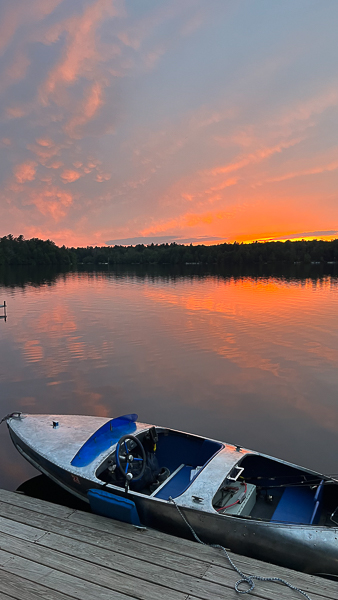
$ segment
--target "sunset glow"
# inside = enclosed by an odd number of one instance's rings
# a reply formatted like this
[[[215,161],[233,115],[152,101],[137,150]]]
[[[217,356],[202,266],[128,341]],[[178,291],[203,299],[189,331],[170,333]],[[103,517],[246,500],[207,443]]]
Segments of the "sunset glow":
[[[70,246],[175,242],[205,244],[295,239],[334,239],[338,237],[338,153],[337,149],[338,87],[336,74],[338,1],[334,0],[241,0],[170,0],[138,2],[131,0],[4,0],[0,7],[0,93],[1,97],[0,170],[1,236],[11,234],[53,240],[56,244]]]

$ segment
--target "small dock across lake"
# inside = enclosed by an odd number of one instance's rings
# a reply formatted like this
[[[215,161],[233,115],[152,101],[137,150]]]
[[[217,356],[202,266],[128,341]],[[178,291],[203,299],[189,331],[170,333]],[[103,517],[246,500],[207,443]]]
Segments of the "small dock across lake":
[[[230,565],[221,551],[152,530],[132,526],[92,514],[31,498],[17,493],[0,490],[0,600],[94,600],[239,600],[242,596],[233,589],[239,577]],[[288,570],[230,553],[231,558],[242,571],[268,577],[281,577],[293,585],[302,589],[314,600],[338,600],[338,584],[328,580]],[[254,592],[243,597],[266,600],[292,600],[305,598],[301,594],[277,583],[257,581]]]

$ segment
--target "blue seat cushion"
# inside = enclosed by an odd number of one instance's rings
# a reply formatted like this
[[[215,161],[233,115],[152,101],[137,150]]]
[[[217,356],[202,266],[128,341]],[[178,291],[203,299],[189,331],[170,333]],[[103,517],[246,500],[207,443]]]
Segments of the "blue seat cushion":
[[[90,489],[87,493],[92,511],[97,514],[124,522],[139,526],[141,525],[136,506],[134,502],[126,498],[98,489]]]
[[[271,520],[274,522],[299,523],[307,524],[312,522],[315,505],[313,491],[308,487],[295,487],[286,488],[280,500]]]
[[[170,479],[169,479],[165,486],[160,489],[154,496],[154,497],[166,500],[170,497],[175,498],[183,493],[190,483],[190,474],[193,467],[185,465]]]

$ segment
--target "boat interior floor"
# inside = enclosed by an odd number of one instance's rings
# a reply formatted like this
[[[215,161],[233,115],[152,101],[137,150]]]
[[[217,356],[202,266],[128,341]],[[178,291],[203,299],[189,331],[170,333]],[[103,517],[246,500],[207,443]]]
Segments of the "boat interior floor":
[[[259,519],[267,521],[271,520],[276,509],[280,499],[280,495],[270,495],[269,500],[266,495],[257,495],[256,502],[250,514],[251,518],[255,519]]]

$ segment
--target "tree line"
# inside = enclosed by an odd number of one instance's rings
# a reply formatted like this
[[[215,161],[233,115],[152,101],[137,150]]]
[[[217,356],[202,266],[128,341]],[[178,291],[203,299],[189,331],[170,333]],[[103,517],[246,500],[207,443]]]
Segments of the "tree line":
[[[292,264],[297,263],[323,263],[338,262],[338,239],[332,241],[316,240],[257,242],[246,244],[236,242],[219,244],[210,246],[201,245],[159,244],[128,246],[92,246],[73,248],[59,247],[51,240],[43,240],[36,238],[26,239],[21,235],[16,237],[10,234],[0,238],[0,265],[18,265],[67,267],[79,265],[97,265],[140,264],[145,265],[154,264],[158,265],[167,264],[174,265],[197,264],[225,266],[273,264],[278,263]]]

